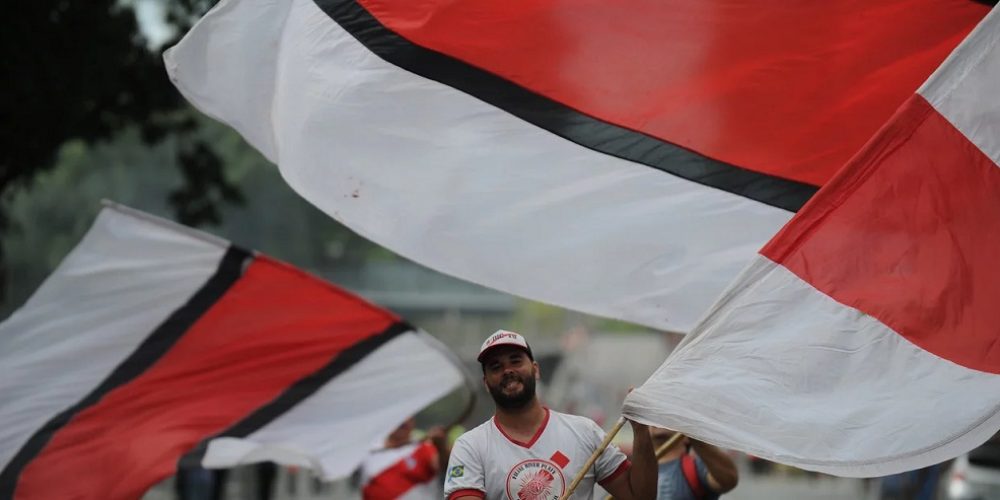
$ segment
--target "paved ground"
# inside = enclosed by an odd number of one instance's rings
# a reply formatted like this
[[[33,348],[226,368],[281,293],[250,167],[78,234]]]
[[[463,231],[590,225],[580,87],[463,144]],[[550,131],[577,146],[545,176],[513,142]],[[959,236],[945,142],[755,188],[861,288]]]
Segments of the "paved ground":
[[[750,474],[748,470],[741,470],[740,484],[736,490],[722,498],[726,500],[873,500],[877,498],[873,491],[865,491],[863,481],[823,476],[811,478],[803,474],[778,473],[766,476],[755,476]],[[315,485],[303,474],[296,477],[283,476],[279,478],[275,500],[353,500],[359,498],[357,492],[350,489],[346,482],[322,485]],[[239,491],[244,488],[248,489],[249,483],[241,481],[231,481],[226,500],[237,500],[249,498],[248,491]],[[145,500],[174,500],[169,481],[151,491],[145,496]]]
[[[722,497],[729,500],[870,500],[878,498],[873,491],[866,491],[861,480],[827,477],[822,477],[811,479],[806,477],[781,475],[769,476],[753,476],[745,473],[741,476],[739,486],[731,493]],[[877,483],[873,483],[873,490]]]

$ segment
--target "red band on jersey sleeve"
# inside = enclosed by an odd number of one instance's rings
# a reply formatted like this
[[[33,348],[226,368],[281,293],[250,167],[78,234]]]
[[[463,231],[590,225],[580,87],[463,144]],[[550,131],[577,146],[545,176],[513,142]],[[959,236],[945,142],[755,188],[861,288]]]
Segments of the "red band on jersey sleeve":
[[[452,500],[459,498],[469,496],[479,498],[486,498],[485,493],[479,490],[473,489],[462,489],[451,493],[447,499]]]
[[[615,471],[605,478],[597,482],[602,486],[602,487],[611,482],[625,472],[631,467],[631,463],[627,458],[618,467]]]

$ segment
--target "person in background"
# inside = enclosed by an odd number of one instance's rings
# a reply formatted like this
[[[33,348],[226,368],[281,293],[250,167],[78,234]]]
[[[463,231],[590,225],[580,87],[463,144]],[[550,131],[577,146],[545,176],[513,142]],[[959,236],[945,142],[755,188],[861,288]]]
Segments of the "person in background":
[[[880,500],[934,500],[937,496],[937,491],[942,471],[947,468],[945,464],[938,464],[884,477],[880,480]]]
[[[226,496],[226,486],[229,476],[229,469],[208,469],[198,466],[183,465],[178,467],[175,480],[175,490],[178,500],[223,500]],[[274,484],[277,473],[277,464],[270,462],[264,462],[251,465],[255,476],[254,486],[255,496],[246,496],[247,500],[270,500],[274,493]]]
[[[428,430],[426,440],[414,442],[411,437],[415,427],[415,420],[410,418],[405,421],[387,437],[382,448],[374,450],[369,454],[360,466],[361,491],[363,500],[379,500],[402,499],[411,500],[440,499],[442,494],[440,473],[448,463],[450,453],[445,430],[439,426]]]
[[[225,469],[207,469],[200,466],[182,465],[177,468],[175,480],[175,487],[176,497],[180,500],[223,500],[225,493],[225,486],[229,471]]]
[[[675,443],[666,453],[658,459],[658,471],[657,500],[716,500],[721,495],[734,489],[738,482],[738,472],[734,462],[725,451],[713,446],[684,436],[679,443]],[[657,449],[674,435],[673,431],[654,427],[651,431],[654,444]]]

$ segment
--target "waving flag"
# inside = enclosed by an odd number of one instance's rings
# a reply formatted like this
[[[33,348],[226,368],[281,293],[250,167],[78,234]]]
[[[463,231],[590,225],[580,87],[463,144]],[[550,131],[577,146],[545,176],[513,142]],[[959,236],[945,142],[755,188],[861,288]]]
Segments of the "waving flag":
[[[166,54],[166,65],[179,90],[200,110],[231,125],[278,166],[288,183],[309,201],[369,239],[442,272],[536,300],[669,330],[687,331],[767,239],[877,130],[989,10],[972,0],[841,0],[824,2],[652,1],[553,1],[223,0]]]
[[[384,436],[406,418],[464,382],[463,370],[441,345],[388,312],[280,262],[239,249],[222,240],[120,206],[105,207],[86,236],[24,306],[0,326],[0,497],[22,499],[89,499],[138,498],[153,484],[173,474],[180,458],[214,468],[269,460],[312,468],[328,478],[345,475],[360,463],[371,443]]]
[[[952,458],[984,442],[1000,429],[1000,272],[995,260],[1000,253],[1000,50],[1000,12],[994,11],[847,166],[764,248],[751,265],[661,368],[626,400],[625,414],[640,421],[676,429],[698,438],[799,467],[846,476],[882,475],[926,466]]]

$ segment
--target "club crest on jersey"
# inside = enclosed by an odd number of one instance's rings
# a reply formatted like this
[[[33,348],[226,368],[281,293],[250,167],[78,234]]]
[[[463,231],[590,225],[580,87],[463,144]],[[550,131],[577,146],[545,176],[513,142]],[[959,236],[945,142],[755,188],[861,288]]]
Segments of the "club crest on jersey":
[[[554,464],[546,460],[534,459],[529,459],[516,464],[510,471],[507,478],[506,485],[508,498],[520,500],[557,500],[565,490],[565,479],[561,470]]]

